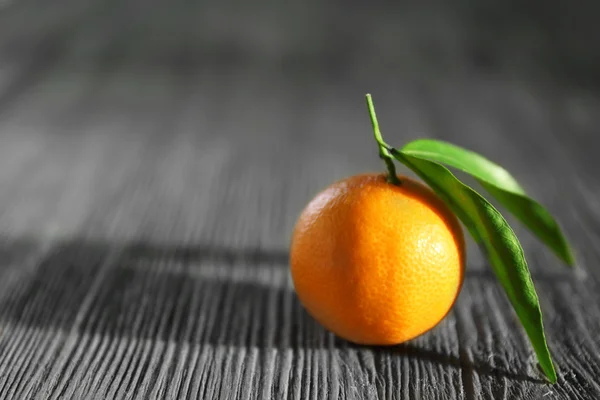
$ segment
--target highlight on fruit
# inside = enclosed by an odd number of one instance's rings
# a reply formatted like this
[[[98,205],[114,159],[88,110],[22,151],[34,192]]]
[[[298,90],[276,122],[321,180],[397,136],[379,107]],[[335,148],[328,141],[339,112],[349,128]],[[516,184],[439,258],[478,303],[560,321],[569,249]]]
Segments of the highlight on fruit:
[[[349,341],[365,345],[395,345],[415,338],[433,329],[451,310],[461,290],[464,277],[466,252],[462,224],[486,256],[490,266],[507,296],[535,352],[542,371],[552,384],[558,379],[544,331],[541,308],[521,244],[502,214],[477,191],[459,180],[448,168],[470,174],[485,191],[530,231],[568,266],[576,265],[573,253],[558,223],[542,205],[531,198],[508,171],[479,154],[447,142],[429,139],[417,139],[397,148],[385,143],[380,130],[371,96],[367,93],[366,101],[380,158],[385,162],[385,172],[352,176],[333,183],[316,195],[306,206],[296,222],[290,245],[290,269],[297,296],[309,314],[328,330]],[[422,182],[396,173],[396,161],[411,170]]]

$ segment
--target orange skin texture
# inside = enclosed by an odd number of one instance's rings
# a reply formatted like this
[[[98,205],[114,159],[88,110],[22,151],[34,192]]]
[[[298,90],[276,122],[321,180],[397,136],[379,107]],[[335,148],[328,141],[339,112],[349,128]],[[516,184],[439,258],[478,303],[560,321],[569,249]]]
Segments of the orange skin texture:
[[[314,198],[301,213],[292,236],[290,256],[291,273],[297,295],[308,312],[323,326],[337,335],[351,342],[368,345],[395,345],[414,338],[432,329],[449,313],[460,291],[464,276],[465,261],[464,236],[459,222],[452,212],[428,187],[408,177],[399,176],[402,184],[397,186],[387,182],[384,174],[364,174],[350,177],[332,184]]]

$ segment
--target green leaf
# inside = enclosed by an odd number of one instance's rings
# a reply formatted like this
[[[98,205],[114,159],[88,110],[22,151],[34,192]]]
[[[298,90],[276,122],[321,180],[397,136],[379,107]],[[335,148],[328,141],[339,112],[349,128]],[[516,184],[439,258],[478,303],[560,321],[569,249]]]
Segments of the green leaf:
[[[446,142],[428,139],[421,139],[410,142],[401,148],[401,152],[423,159],[438,162],[463,171],[475,177],[486,191],[494,197],[560,258],[569,265],[573,265],[575,261],[570,247],[558,224],[547,210],[540,204],[526,195],[523,189],[509,172],[500,166],[476,153]]]
[[[444,165],[417,156],[412,153],[389,148],[393,157],[407,166],[429,185],[439,197],[447,203],[474,236],[475,240],[479,242],[485,252],[496,275],[508,297],[529,338],[544,373],[552,383],[556,383],[557,377],[545,337],[541,311],[537,294],[535,290],[523,251],[518,239],[502,215],[484,198],[474,190],[460,181]]]

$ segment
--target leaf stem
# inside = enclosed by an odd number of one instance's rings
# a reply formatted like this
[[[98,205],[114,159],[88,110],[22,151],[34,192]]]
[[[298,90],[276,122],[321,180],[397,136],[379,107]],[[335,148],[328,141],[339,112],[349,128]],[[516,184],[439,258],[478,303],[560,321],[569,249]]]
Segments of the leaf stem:
[[[371,120],[374,133],[375,141],[376,139],[379,149],[379,155],[381,159],[385,162],[388,172],[387,181],[395,185],[401,185],[401,182],[397,175],[393,159],[388,150],[388,146],[384,141],[382,137],[376,115],[372,98],[370,94],[366,94],[366,99],[367,105]]]

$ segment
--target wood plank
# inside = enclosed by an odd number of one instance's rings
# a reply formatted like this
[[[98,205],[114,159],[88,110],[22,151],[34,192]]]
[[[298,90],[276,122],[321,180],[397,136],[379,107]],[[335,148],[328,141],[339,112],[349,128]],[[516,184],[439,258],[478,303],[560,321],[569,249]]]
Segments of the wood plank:
[[[0,72],[0,124],[0,398],[266,398],[585,399],[600,398],[598,322],[600,315],[596,239],[600,222],[594,173],[598,99],[560,81],[544,82],[472,73],[466,60],[449,55],[437,67],[458,65],[459,73],[440,73],[411,43],[423,36],[415,21],[446,21],[437,34],[449,46],[461,25],[443,10],[440,17],[419,9],[403,16],[404,25],[376,8],[366,14],[351,4],[343,15],[328,7],[298,10],[316,29],[283,29],[294,24],[289,15],[270,21],[257,13],[228,14],[220,4],[210,6],[215,19],[199,25],[184,2],[141,9],[135,0],[116,5],[87,2],[68,13],[44,17],[36,29],[14,22],[0,26],[27,49],[16,51],[8,39],[0,39],[0,54],[8,67]],[[582,258],[580,270],[573,273],[563,267],[519,225],[514,226],[525,247],[542,305],[549,343],[559,370],[559,383],[552,387],[542,382],[531,348],[493,275],[471,241],[465,286],[451,314],[436,329],[404,345],[388,348],[353,346],[325,331],[300,307],[289,278],[287,256],[289,236],[301,207],[319,190],[342,176],[382,168],[373,144],[362,95],[373,92],[386,139],[395,144],[422,136],[443,138],[484,153],[508,167],[563,223]],[[236,35],[218,25],[228,16],[236,21]],[[336,20],[339,31],[328,40],[320,40]],[[26,50],[39,42],[46,45],[38,57]],[[390,40],[397,28],[413,40]],[[15,18],[32,12],[25,6],[11,11]],[[356,33],[355,25],[361,21],[369,35]],[[202,35],[213,35],[215,47],[202,40]],[[263,21],[264,33],[255,29],[255,21]]]

